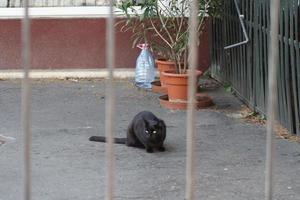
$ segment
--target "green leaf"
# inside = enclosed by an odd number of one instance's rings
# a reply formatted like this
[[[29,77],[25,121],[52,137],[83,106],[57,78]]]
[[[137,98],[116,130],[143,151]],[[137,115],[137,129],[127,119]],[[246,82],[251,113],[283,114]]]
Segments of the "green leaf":
[[[232,92],[232,86],[228,84],[227,84],[223,86],[225,87],[224,88],[226,92]]]

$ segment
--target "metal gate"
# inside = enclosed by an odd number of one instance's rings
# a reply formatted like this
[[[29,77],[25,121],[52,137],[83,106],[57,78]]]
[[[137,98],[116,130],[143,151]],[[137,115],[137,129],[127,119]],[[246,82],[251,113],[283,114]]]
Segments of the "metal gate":
[[[224,1],[224,12],[222,18],[213,19],[212,54],[212,76],[223,82],[231,85],[237,95],[245,102],[256,111],[266,115],[267,104],[268,66],[268,55],[270,22],[270,0],[238,0],[237,2],[243,16],[242,16],[249,39],[248,43],[240,46],[225,50],[224,47],[242,41],[244,38],[236,9],[233,1]],[[279,66],[277,79],[278,99],[278,104],[277,117],[280,123],[288,129],[292,133],[300,135],[299,119],[300,113],[299,109],[300,103],[300,0],[285,0],[281,1],[280,14],[280,25],[278,38],[279,48]]]

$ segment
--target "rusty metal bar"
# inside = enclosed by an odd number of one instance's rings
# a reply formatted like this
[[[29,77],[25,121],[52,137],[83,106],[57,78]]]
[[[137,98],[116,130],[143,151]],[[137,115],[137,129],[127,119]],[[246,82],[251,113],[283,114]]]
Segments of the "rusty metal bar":
[[[265,193],[265,200],[273,200],[273,173],[274,151],[275,148],[274,143],[274,124],[276,112],[275,111],[277,107],[277,76],[278,62],[279,50],[278,46],[279,40],[278,41],[279,25],[279,16],[280,0],[271,0],[270,10],[271,14],[270,23],[270,40],[269,49],[268,72],[268,95],[267,118],[268,116],[267,123],[267,130],[266,153],[266,162]]]
[[[28,10],[29,4],[29,0],[24,0],[24,16],[22,20],[22,56],[23,62],[24,76],[22,82],[22,123],[24,142],[24,166],[23,170],[24,182],[24,200],[31,200],[32,194],[32,178],[31,171],[32,167],[31,156],[31,146],[32,139],[31,124],[31,86],[29,74],[30,68],[30,27],[29,8]]]
[[[190,14],[189,23],[190,27],[189,34],[189,75],[188,84],[189,82],[188,89],[188,100],[187,123],[187,149],[186,172],[186,187],[185,200],[191,200],[195,199],[194,193],[195,177],[195,118],[195,114],[196,92],[196,69],[198,57],[197,56],[197,47],[198,39],[197,41],[198,32],[197,34],[198,14],[198,0],[192,0],[190,6]]]
[[[115,40],[114,19],[113,8],[114,4],[114,0],[110,0],[110,7],[109,18],[107,18],[106,31],[107,42],[106,45],[106,64],[109,69],[109,73],[108,82],[106,88],[106,118],[105,122],[106,136],[108,140],[108,144],[106,146],[106,169],[107,173],[106,182],[106,200],[112,200],[114,197],[114,173],[115,167],[114,148],[113,144],[114,136],[114,121],[115,95],[113,78],[113,74],[115,63]]]

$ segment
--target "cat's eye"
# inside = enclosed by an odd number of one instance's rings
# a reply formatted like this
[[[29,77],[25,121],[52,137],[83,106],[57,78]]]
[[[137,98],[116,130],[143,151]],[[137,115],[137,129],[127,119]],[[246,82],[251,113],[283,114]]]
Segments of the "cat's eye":
[[[147,130],[144,132],[149,133]]]
[[[151,132],[155,134],[157,132],[155,131]]]

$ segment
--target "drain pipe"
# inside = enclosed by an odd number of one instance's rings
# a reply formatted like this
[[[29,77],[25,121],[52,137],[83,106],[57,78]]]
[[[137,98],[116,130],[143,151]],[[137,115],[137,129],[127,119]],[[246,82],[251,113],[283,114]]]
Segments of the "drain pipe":
[[[249,40],[246,30],[243,19],[244,19],[244,15],[241,14],[237,1],[238,0],[234,0],[235,5],[236,9],[239,19],[242,29],[245,39],[244,41],[234,44],[227,46],[224,47],[225,50],[235,47],[245,44],[249,42]]]

